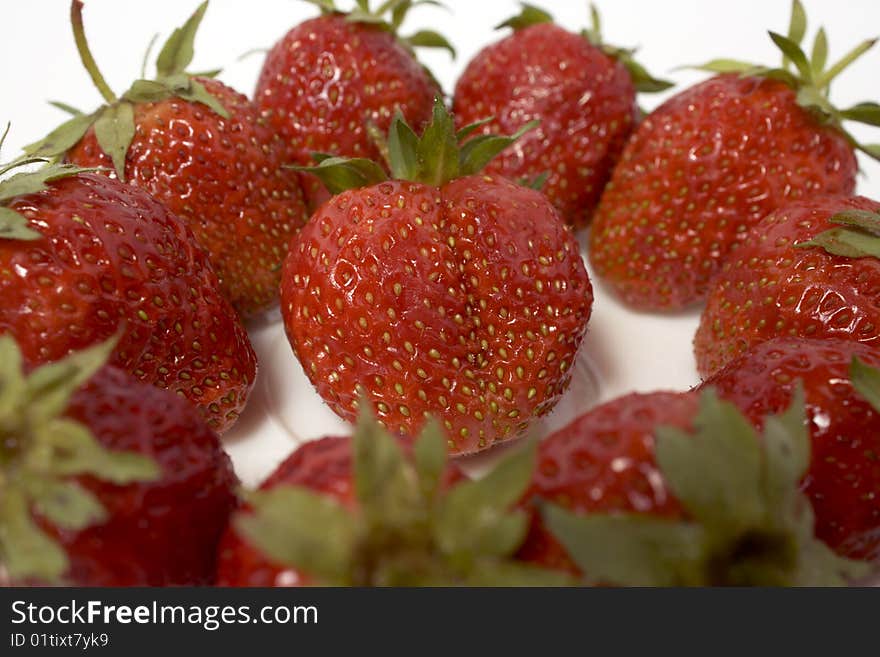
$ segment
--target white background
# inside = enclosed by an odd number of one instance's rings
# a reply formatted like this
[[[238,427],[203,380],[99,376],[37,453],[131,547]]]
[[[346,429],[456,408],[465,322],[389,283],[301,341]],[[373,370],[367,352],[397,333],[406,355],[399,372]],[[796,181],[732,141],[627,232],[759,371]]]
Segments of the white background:
[[[790,7],[788,0],[744,0],[717,2],[694,0],[600,0],[606,41],[619,46],[640,45],[640,60],[656,74],[686,85],[706,77],[702,73],[672,69],[722,56],[775,65],[779,57],[765,30],[786,32]],[[4,91],[0,122],[13,122],[2,159],[11,159],[23,145],[44,135],[65,117],[45,102],[59,99],[89,112],[101,101],[80,64],[69,28],[69,0],[3,0],[0,45],[0,86]],[[699,316],[696,311],[674,316],[654,316],[628,312],[599,289],[584,353],[599,387],[595,392],[589,382],[575,390],[555,421],[559,423],[576,407],[631,390],[684,389],[698,382],[689,345]],[[244,420],[226,440],[241,475],[248,484],[258,480],[293,447],[295,440],[346,430],[313,394],[275,323],[252,327],[252,335],[262,361],[260,380]],[[312,5],[294,0],[213,0],[198,35],[193,70],[223,67],[222,81],[250,95],[262,61],[262,53],[238,60],[248,50],[270,47],[289,27],[318,12]],[[198,0],[85,0],[86,31],[96,59],[112,88],[120,94],[139,73],[144,49],[155,32],[164,37],[196,8]],[[518,11],[517,3],[506,1],[445,0],[453,13],[429,6],[415,8],[404,28],[404,34],[427,27],[443,32],[459,51],[454,63],[444,51],[425,52],[423,58],[450,94],[459,73],[480,47],[501,37],[492,27]],[[815,28],[823,24],[829,35],[832,61],[861,40],[880,33],[880,2],[876,0],[806,0],[811,39]],[[880,100],[880,45],[852,67],[834,85],[832,99],[841,107],[863,100]],[[576,31],[588,23],[587,1],[534,0],[555,14],[558,23]],[[859,192],[880,199],[880,165],[863,158]],[[852,131],[862,140],[880,142],[880,129],[852,125]],[[648,110],[671,93],[640,98]]]

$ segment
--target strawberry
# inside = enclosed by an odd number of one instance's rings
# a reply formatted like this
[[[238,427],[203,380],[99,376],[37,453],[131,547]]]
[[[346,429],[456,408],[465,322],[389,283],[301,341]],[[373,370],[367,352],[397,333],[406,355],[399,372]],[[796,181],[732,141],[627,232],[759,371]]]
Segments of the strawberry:
[[[217,582],[222,586],[300,586],[317,584],[350,586],[551,585],[567,583],[566,575],[514,561],[510,556],[526,534],[528,517],[514,505],[527,487],[534,460],[534,445],[509,456],[479,482],[467,481],[455,466],[447,462],[443,430],[431,423],[415,443],[407,438],[393,439],[368,413],[364,413],[352,438],[326,438],[300,446],[250,498],[251,506],[235,516],[220,545]]]
[[[115,344],[113,339],[25,373],[21,352],[9,336],[0,336],[0,422],[5,436],[0,445],[0,578],[13,583],[64,583],[79,586],[136,586],[211,584],[217,543],[235,503],[236,476],[219,440],[191,406],[177,396],[142,383],[113,366],[102,366]]]
[[[785,206],[769,215],[747,234],[747,239],[731,256],[713,283],[694,341],[694,349],[699,370],[705,377],[728,363],[754,345],[778,336],[829,337],[856,340],[877,347],[880,343],[880,301],[877,296],[880,285],[880,242],[875,235],[880,235],[880,203],[865,198],[819,197]]]
[[[30,173],[18,173],[0,184],[0,333],[14,336],[29,364],[45,363],[105,339],[124,328],[111,362],[141,380],[178,393],[199,407],[211,427],[221,432],[231,426],[244,406],[256,374],[256,359],[246,332],[231,306],[219,292],[217,278],[187,227],[160,202],[138,188],[68,165],[57,165]]]
[[[291,454],[260,486],[260,491],[269,491],[282,486],[300,486],[324,495],[331,496],[347,509],[354,509],[355,499],[351,467],[352,458],[349,437],[327,437],[305,443]],[[228,527],[219,546],[217,584],[221,586],[254,586],[259,587],[308,585],[314,581],[306,575],[293,568],[274,562],[258,548],[252,545],[233,527]]]
[[[701,393],[658,393],[630,395],[598,407],[541,443],[538,470],[529,495],[547,500],[540,504],[541,514],[519,556],[541,564],[557,562],[585,575],[588,582],[646,586],[676,585],[839,585],[868,573],[869,565],[836,555],[814,535],[811,505],[798,485],[809,464],[809,437],[805,426],[803,392],[799,388],[790,406],[783,414],[765,417],[762,436],[730,402],[722,401],[710,387]]]
[[[577,513],[639,512],[676,519],[685,517],[681,505],[668,491],[654,458],[654,429],[662,424],[690,430],[697,410],[697,395],[671,392],[655,392],[650,394],[634,393],[597,406],[542,441],[538,453],[538,461],[526,501],[540,499],[558,503]],[[577,568],[557,539],[548,530],[535,511],[531,530],[518,555],[522,560],[577,574]]]
[[[296,172],[286,169],[282,142],[248,99],[216,80],[185,73],[193,57],[193,39],[208,3],[203,3],[183,27],[174,32],[157,58],[157,80],[137,80],[120,99],[108,87],[89,52],[83,31],[80,0],[72,1],[73,28],[83,62],[107,104],[91,114],[78,114],[43,140],[26,148],[30,156],[65,156],[68,161],[85,167],[106,167],[109,174],[144,189],[162,201],[189,226],[198,242],[206,250],[220,281],[222,291],[243,316],[250,316],[277,304],[280,266],[292,235],[308,218]]]
[[[675,95],[647,117],[632,136],[601,199],[590,233],[589,252],[594,271],[622,300],[638,309],[666,311],[684,308],[705,299],[711,280],[733,249],[747,241],[748,230],[770,212],[784,204],[824,193],[850,194],[855,189],[856,147],[880,159],[880,146],[861,146],[841,127],[845,118],[875,124],[880,120],[880,106],[866,102],[840,112],[825,97],[830,83],[845,67],[874,44],[868,40],[826,71],[827,43],[821,31],[809,62],[800,47],[806,25],[798,2],[789,38],[771,32],[772,39],[785,55],[786,67],[773,69],[719,59],[702,67],[721,74]],[[796,65],[796,74],[788,70],[789,60]]]
[[[282,280],[282,311],[287,335],[307,375],[330,407],[344,419],[354,420],[361,395],[377,408],[379,418],[394,432],[414,434],[429,413],[438,417],[447,429],[452,454],[472,453],[521,434],[534,419],[549,412],[566,389],[591,310],[592,290],[574,238],[553,207],[542,194],[497,177],[474,174],[513,138],[479,136],[459,146],[450,116],[438,100],[432,122],[419,139],[398,114],[392,125],[389,144],[393,180],[385,180],[380,166],[365,160],[328,159],[308,171],[320,175],[337,195],[318,209],[291,245]]]
[[[782,411],[791,403],[797,380],[801,381],[804,388],[812,447],[811,465],[801,487],[812,502],[816,518],[815,534],[839,554],[880,562],[880,412],[877,407],[880,376],[875,368],[880,366],[880,352],[867,345],[847,340],[790,338],[783,337],[760,343],[702,384],[714,387],[719,395],[739,407],[755,425],[759,425],[765,415]]]
[[[446,40],[434,32],[422,30],[406,38],[396,36],[412,4],[412,0],[384,4],[377,11],[370,11],[368,2],[359,2],[355,11],[344,13],[336,10],[333,0],[314,2],[321,8],[321,15],[294,27],[269,50],[253,96],[265,119],[285,142],[288,161],[305,166],[311,164],[314,152],[378,160],[381,154],[371,134],[385,134],[396,111],[402,112],[407,121],[420,128],[430,120],[435,97],[442,96],[442,91],[430,73],[414,58],[413,47],[443,47],[455,53]],[[303,173],[303,185],[310,208],[314,209],[329,197],[317,178]],[[390,9],[392,15],[386,20],[383,14]]]
[[[579,229],[588,223],[614,166],[638,118],[636,92],[662,91],[672,84],[651,77],[633,58],[634,51],[608,46],[602,42],[598,13],[593,9],[593,28],[576,34],[554,24],[551,14],[530,5],[523,5],[522,14],[497,26],[514,28],[513,34],[479,52],[466,68],[455,88],[454,109],[461,126],[492,116],[482,127],[482,132],[511,132],[530,120],[540,120],[540,126],[488,166],[488,171],[514,179],[545,179],[543,190],[569,224]]]
[[[539,446],[538,461],[526,500],[541,499],[558,503],[577,513],[639,512],[682,520],[684,513],[680,504],[667,490],[654,457],[654,429],[663,424],[691,430],[698,405],[697,395],[669,392],[634,393],[598,406],[544,440]],[[523,560],[574,573],[578,570],[563,547],[548,531],[537,512],[533,519],[533,526],[518,555]]]

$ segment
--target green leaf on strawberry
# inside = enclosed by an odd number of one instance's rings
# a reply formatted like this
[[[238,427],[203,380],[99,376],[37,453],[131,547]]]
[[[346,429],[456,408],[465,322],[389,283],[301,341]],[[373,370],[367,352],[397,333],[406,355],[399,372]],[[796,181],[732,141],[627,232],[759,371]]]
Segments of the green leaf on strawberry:
[[[67,477],[86,474],[119,484],[156,479],[160,473],[155,461],[138,454],[105,450],[85,426],[63,416],[73,393],[103,366],[118,341],[114,338],[50,364],[41,366],[26,375],[21,352],[10,336],[0,336],[0,564],[13,581],[35,579],[47,582],[58,582],[67,568],[67,555],[35,522],[33,514],[41,515],[62,529],[77,530],[104,519],[106,511],[94,495]]]
[[[183,26],[174,30],[164,45],[156,60],[156,67],[159,78],[166,78],[176,74],[183,73],[191,63],[194,56],[194,40],[200,24],[208,7],[208,2],[204,1],[196,10]]]
[[[0,204],[19,196],[37,193],[47,189],[47,183],[77,174],[95,170],[90,168],[85,168],[67,164],[54,164],[32,171],[18,173],[0,182]],[[25,162],[14,163],[17,167],[26,163]]]
[[[523,29],[537,24],[553,22],[553,16],[548,12],[536,6],[526,3],[521,3],[521,12],[517,15],[510,18],[495,26],[495,29],[501,29],[509,27],[515,30]]]
[[[445,8],[444,4],[435,0],[387,0],[371,10],[369,0],[358,0],[354,9],[346,13],[337,7],[335,0],[303,0],[320,8],[321,15],[343,14],[347,21],[371,25],[394,34],[400,43],[412,52],[414,48],[446,49],[454,60],[456,56],[456,50],[444,36],[432,30],[420,30],[409,36],[400,36],[399,31],[409,12],[414,6],[429,5]]]
[[[135,133],[134,114],[133,104],[126,102],[121,102],[107,106],[101,112],[94,124],[95,135],[101,148],[111,157],[115,169],[121,181],[125,181],[124,169],[127,152]]]
[[[850,366],[850,375],[853,387],[869,402],[874,409],[880,411],[880,370],[869,366],[857,357],[854,357]]]
[[[799,105],[815,114],[821,122],[835,126],[854,147],[875,159],[880,160],[880,150],[876,146],[859,143],[843,126],[845,119],[880,127],[880,106],[873,102],[863,102],[845,110],[838,109],[830,101],[828,96],[831,83],[847,68],[875,45],[878,40],[871,38],[860,43],[831,66],[827,68],[828,54],[828,39],[824,29],[819,29],[816,34],[810,56],[805,53],[802,44],[807,28],[807,16],[800,0],[793,0],[791,18],[787,37],[770,30],[770,38],[783,55],[781,68],[767,67],[735,60],[716,59],[694,68],[714,73],[738,73],[746,77],[754,76],[780,80],[796,91]],[[790,70],[793,63],[796,73]]]
[[[525,536],[528,520],[525,511],[513,508],[528,486],[535,458],[534,443],[502,460],[484,479],[455,484],[450,490],[441,490],[440,479],[447,466],[446,441],[441,425],[431,422],[425,428],[409,453],[367,411],[361,413],[353,439],[354,477],[357,507],[351,510],[328,496],[291,486],[281,486],[248,495],[254,512],[239,514],[234,521],[239,532],[276,562],[293,567],[317,579],[321,584],[391,586],[473,585],[546,586],[572,583],[566,575],[515,561],[512,556]]]
[[[4,179],[0,179],[0,239],[9,239],[28,241],[39,239],[41,235],[38,231],[30,227],[27,218],[2,204],[19,196],[37,193],[47,189],[47,183],[67,177],[94,170],[67,164],[52,164],[33,171],[20,172]],[[45,162],[43,158],[25,157],[4,165],[0,165],[0,177],[18,167]],[[8,126],[0,142],[0,148],[9,130]]]
[[[455,59],[457,55],[456,50],[444,36],[433,30],[420,30],[403,39],[411,47],[443,49],[447,50],[452,58]]]
[[[546,171],[531,179],[525,178],[519,180],[517,184],[537,191],[541,191],[546,183],[550,175],[550,171]]]
[[[538,121],[530,121],[511,136],[485,135],[470,136],[486,121],[481,121],[456,131],[454,121],[441,98],[436,98],[432,118],[419,137],[408,124],[399,111],[395,114],[382,150],[386,152],[392,180],[405,180],[439,186],[457,178],[477,173],[496,156],[527,132],[537,127]],[[382,167],[368,159],[334,157],[316,152],[313,157],[319,164],[308,167],[291,167],[317,176],[333,195],[346,190],[369,186],[388,179]]]
[[[40,233],[30,228],[26,219],[16,212],[8,208],[0,206],[0,239],[13,239],[25,241],[35,240],[41,237]]]
[[[349,513],[340,505],[326,496],[295,487],[281,487],[270,490],[250,493],[248,499],[258,513],[239,516],[236,521],[237,529],[277,563],[296,564],[325,584],[342,584],[350,569],[355,549],[355,527]]]
[[[290,167],[300,171],[311,173],[318,177],[330,193],[335,195],[347,190],[371,185],[387,180],[387,176],[381,166],[367,158],[347,158],[330,156],[325,154],[316,153],[311,156],[319,162],[315,166],[305,167]]]
[[[208,1],[203,2],[182,27],[175,29],[162,48],[156,62],[157,76],[155,80],[138,79],[120,98],[113,92],[102,75],[89,48],[85,35],[82,14],[83,5],[81,0],[71,0],[71,22],[78,51],[83,65],[107,104],[87,115],[74,110],[73,117],[54,130],[46,137],[25,147],[24,152],[32,157],[59,158],[83,138],[90,128],[94,128],[101,149],[110,156],[119,179],[125,181],[125,159],[135,133],[134,104],[156,102],[175,97],[204,105],[223,118],[229,118],[229,114],[220,101],[209,93],[193,74],[185,71],[193,59],[195,35],[208,6]],[[64,112],[74,109],[63,106]]]
[[[63,153],[70,149],[80,140],[97,118],[97,112],[90,114],[77,114],[53,130],[43,139],[25,146],[23,150],[27,155],[36,156],[54,157]]]
[[[835,227],[822,232],[810,239],[796,244],[797,248],[820,248],[831,254],[851,258],[875,257],[880,259],[880,214],[864,210],[849,210],[835,214],[828,221],[835,224],[840,224],[840,228]]]
[[[653,77],[646,68],[635,60],[636,49],[616,47],[605,43],[602,36],[600,15],[594,4],[590,4],[591,26],[581,31],[581,35],[591,44],[600,49],[607,55],[619,61],[628,71],[637,91],[645,93],[651,93],[663,91],[673,86],[672,82]],[[497,25],[494,29],[501,29],[509,27],[516,31],[540,24],[554,22],[554,18],[549,12],[528,3],[521,3],[522,11],[518,14]]]
[[[693,433],[670,427],[658,427],[655,432],[657,461],[664,480],[689,515],[686,522],[632,513],[579,515],[549,503],[543,509],[544,521],[591,581],[635,586],[692,585],[843,585],[868,573],[868,564],[839,557],[815,537],[812,507],[799,485],[810,464],[810,447],[803,389],[799,385],[789,408],[782,414],[766,417],[762,436],[733,405],[720,399],[710,387],[702,393]]]
[[[852,107],[845,110],[841,110],[840,114],[843,118],[853,120],[873,126],[880,127],[880,105],[873,102],[863,102],[857,104]]]

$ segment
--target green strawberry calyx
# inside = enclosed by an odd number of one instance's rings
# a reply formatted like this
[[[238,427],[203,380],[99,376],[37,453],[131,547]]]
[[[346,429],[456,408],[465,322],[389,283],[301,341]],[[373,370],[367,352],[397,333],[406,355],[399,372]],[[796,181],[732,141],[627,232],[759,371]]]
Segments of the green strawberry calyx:
[[[420,30],[408,36],[400,36],[399,31],[410,10],[417,5],[430,5],[445,8],[443,4],[434,0],[385,0],[374,9],[370,8],[370,0],[357,0],[354,8],[349,12],[343,12],[337,6],[335,0],[303,0],[320,8],[322,15],[344,15],[349,22],[366,24],[390,32],[411,52],[416,48],[440,48],[448,51],[454,60],[456,56],[456,50],[446,38],[438,32],[430,30]]]
[[[197,78],[215,76],[219,71],[192,73],[185,72],[194,57],[194,38],[208,5],[207,0],[201,4],[183,26],[173,31],[156,59],[156,79],[137,79],[120,98],[112,91],[100,71],[89,48],[84,31],[81,0],[71,0],[71,22],[77,49],[83,64],[106,103],[89,115],[62,103],[51,104],[74,115],[41,140],[25,147],[25,153],[30,157],[59,158],[80,141],[89,129],[93,127],[99,146],[112,160],[116,175],[120,180],[125,181],[125,159],[135,134],[134,108],[137,104],[155,102],[174,97],[203,105],[223,118],[228,119],[230,114]]]
[[[638,48],[623,48],[610,45],[604,42],[602,35],[600,15],[595,5],[590,3],[591,27],[583,30],[581,34],[590,44],[599,49],[606,55],[620,62],[627,70],[637,91],[644,93],[651,93],[663,91],[672,87],[675,83],[652,76],[645,67],[636,61],[635,56]],[[501,29],[509,27],[517,31],[539,24],[555,22],[553,16],[545,10],[527,3],[521,3],[521,12],[497,25],[495,29]]]
[[[37,170],[19,172],[7,177],[5,176],[16,168],[37,164],[47,164],[46,158],[30,157],[22,157],[6,164],[0,164],[0,240],[5,239],[27,241],[38,240],[43,236],[30,225],[26,217],[6,206],[9,202],[17,197],[36,193],[47,189],[47,183],[96,169],[78,167],[70,164],[48,164]],[[1,149],[10,128],[8,123],[0,140]]]
[[[89,475],[121,485],[132,482],[156,479],[160,473],[155,461],[138,454],[110,451],[101,446],[86,426],[65,416],[72,395],[104,365],[118,341],[117,337],[26,373],[19,347],[9,335],[0,337],[0,580],[59,582],[68,568],[67,553],[36,523],[35,514],[62,530],[78,530],[100,522],[106,517],[106,510],[94,495],[71,478],[80,475]]]
[[[436,98],[432,118],[421,136],[417,136],[399,111],[393,117],[387,138],[381,135],[373,135],[386,159],[391,179],[422,183],[439,187],[454,179],[478,173],[496,156],[527,132],[537,127],[539,121],[530,121],[511,136],[473,134],[491,119],[481,120],[456,131],[454,120],[441,98]],[[343,158],[321,153],[313,153],[312,157],[318,163],[314,166],[293,168],[316,175],[333,195],[338,194],[345,190],[374,185],[389,179],[383,167],[374,161],[364,158]]]
[[[880,258],[880,213],[863,210],[850,209],[838,213],[829,218],[829,222],[840,225],[820,233],[809,240],[794,245],[799,248],[823,248],[827,253],[848,258],[858,258],[869,257]]]
[[[803,388],[798,385],[789,408],[781,414],[766,416],[761,436],[735,406],[719,399],[712,387],[702,393],[693,433],[665,426],[655,429],[657,463],[666,484],[684,508],[689,520],[681,521],[632,513],[579,515],[547,503],[542,510],[545,522],[581,569],[592,581],[635,586],[840,586],[869,574],[869,564],[841,558],[815,537],[812,505],[799,486],[810,464],[810,445]]]
[[[850,363],[850,379],[855,390],[866,400],[867,400],[874,410],[880,411],[880,370],[866,364],[855,355]]]
[[[428,422],[409,454],[374,418],[365,402],[352,441],[356,509],[347,508],[328,496],[295,486],[282,486],[249,494],[252,510],[239,513],[234,520],[235,528],[251,543],[278,564],[294,567],[323,585],[350,586],[548,586],[574,583],[567,575],[514,560],[513,556],[528,530],[528,513],[514,507],[529,485],[537,451],[534,441],[505,458],[483,479],[446,486],[442,484],[448,461],[445,433],[435,421]]]
[[[853,121],[873,126],[880,126],[880,104],[868,101],[859,103],[843,110],[837,108],[830,101],[829,96],[831,84],[842,72],[874,46],[879,39],[873,38],[863,41],[832,65],[828,66],[828,39],[824,28],[820,28],[815,35],[810,57],[803,50],[802,45],[807,29],[807,16],[800,0],[793,0],[791,17],[787,36],[770,31],[770,38],[782,53],[782,67],[769,67],[736,60],[716,59],[695,68],[718,74],[737,73],[745,77],[762,77],[778,80],[786,84],[796,92],[798,104],[812,114],[820,123],[833,126],[841,132],[854,147],[876,160],[880,160],[880,144],[862,144],[843,127],[844,121]]]

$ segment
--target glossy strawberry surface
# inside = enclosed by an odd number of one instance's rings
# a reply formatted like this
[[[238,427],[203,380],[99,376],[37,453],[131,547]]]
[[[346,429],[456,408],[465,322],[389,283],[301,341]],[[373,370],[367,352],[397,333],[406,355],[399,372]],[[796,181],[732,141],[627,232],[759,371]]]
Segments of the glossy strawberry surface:
[[[231,116],[227,120],[206,106],[175,97],[135,106],[135,133],[125,161],[125,180],[150,192],[184,220],[207,253],[221,283],[221,289],[239,312],[248,316],[277,304],[280,269],[290,238],[308,217],[296,172],[283,167],[287,162],[280,138],[258,113],[251,101],[216,80],[196,78]],[[93,127],[67,155],[68,160],[81,166],[113,168],[111,160],[98,144]]]
[[[430,413],[446,425],[452,454],[474,452],[520,434],[532,420],[549,412],[566,389],[592,307],[592,290],[575,241],[551,204],[539,193],[490,176],[473,176],[457,179],[441,188],[407,182],[389,182],[340,194],[322,206],[292,243],[282,281],[282,309],[287,335],[307,375],[330,407],[344,419],[353,420],[362,394],[375,406],[378,417],[393,431],[414,435]]]
[[[674,518],[684,517],[681,506],[668,490],[656,463],[654,449],[654,429],[663,424],[690,431],[698,405],[698,397],[691,393],[656,392],[647,394],[633,393],[598,406],[542,441],[539,446],[538,465],[524,503],[531,507],[543,499],[580,513],[636,512]],[[535,511],[529,534],[518,555],[521,559],[553,568],[578,572],[562,545],[548,531]]]
[[[838,553],[854,558],[880,560],[880,413],[853,388],[849,372],[850,364],[854,355],[872,367],[880,367],[880,352],[871,346],[847,340],[790,338],[786,337],[762,342],[707,380],[703,385],[715,387],[720,396],[734,402],[757,426],[767,414],[781,412],[790,404],[794,387],[800,380],[805,392],[812,449],[810,470],[801,484],[812,503],[816,520],[816,535]]]
[[[746,351],[749,347],[777,336],[800,336],[814,338],[844,338],[879,346],[880,341],[880,261],[873,257],[849,258],[830,254],[821,248],[801,248],[794,246],[836,226],[828,220],[836,213],[850,209],[878,211],[880,203],[864,198],[823,197],[787,205],[768,215],[746,237],[743,244],[732,254],[713,283],[694,341],[694,349],[700,374],[707,376]]]
[[[99,371],[73,398],[66,416],[83,423],[106,449],[144,454],[160,465],[162,476],[154,481],[119,485],[83,476],[78,480],[97,497],[108,513],[106,521],[78,531],[50,529],[67,552],[70,564],[66,579],[79,586],[142,586],[205,585],[214,583],[216,548],[229,516],[237,504],[235,492],[238,481],[216,434],[210,430],[192,407],[176,395],[139,382],[121,370],[108,366]]]
[[[490,163],[486,170],[515,180],[532,179],[546,172],[549,176],[542,190],[556,206],[567,222],[579,228],[587,224],[626,140],[634,126],[637,110],[633,83],[625,67],[579,34],[575,34],[551,23],[544,23],[524,28],[479,52],[465,70],[456,85],[454,108],[459,127],[490,117],[495,118],[481,129],[488,134],[512,134],[531,120],[540,120],[540,125],[517,141],[514,146]]]
[[[767,214],[782,205],[824,193],[853,193],[857,168],[853,147],[839,130],[822,124],[798,105],[795,92],[782,82],[733,74],[717,76],[677,94],[649,115],[640,125],[626,147],[599,204],[591,230],[589,246],[591,263],[598,276],[623,301],[639,309],[664,311],[685,308],[706,298],[710,281],[735,247],[747,241],[747,232]]]
[[[0,332],[12,334],[31,364],[50,362],[123,331],[111,362],[133,373],[137,379],[180,394],[199,407],[212,428],[222,432],[233,424],[243,408],[256,374],[256,358],[245,330],[229,303],[221,295],[216,277],[203,250],[199,248],[187,227],[162,204],[144,191],[98,174],[82,174],[54,182],[44,192],[14,199],[9,206],[28,219],[29,225],[44,236],[34,241],[0,240]]]
[[[314,152],[350,157],[364,157],[380,161],[381,154],[369,132],[372,125],[384,136],[396,110],[400,110],[409,124],[418,130],[430,119],[434,98],[442,95],[441,90],[410,52],[389,32],[368,24],[348,20],[342,15],[325,15],[305,22],[291,29],[268,53],[256,87],[254,98],[264,117],[286,144],[286,156],[291,164],[311,165]],[[311,206],[315,207],[328,198],[327,192],[316,178],[303,175],[304,187]]]

